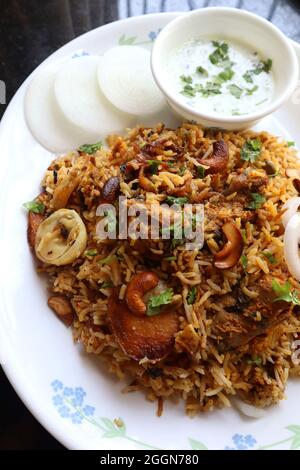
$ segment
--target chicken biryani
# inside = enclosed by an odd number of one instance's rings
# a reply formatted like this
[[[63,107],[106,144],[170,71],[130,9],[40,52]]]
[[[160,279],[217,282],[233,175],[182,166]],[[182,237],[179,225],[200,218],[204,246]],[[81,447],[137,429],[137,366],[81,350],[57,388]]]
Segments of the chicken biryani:
[[[41,184],[42,190],[35,200],[26,204],[28,211],[28,241],[37,261],[38,273],[46,273],[49,283],[48,305],[64,323],[72,328],[75,341],[82,344],[87,353],[97,354],[114,376],[127,381],[125,391],[143,391],[149,400],[158,402],[158,414],[162,413],[163,401],[167,399],[184,400],[187,414],[192,414],[230,405],[234,397],[256,407],[265,407],[284,399],[288,377],[299,375],[300,368],[294,358],[295,346],[300,330],[298,293],[300,285],[286,259],[285,235],[289,221],[284,219],[297,215],[297,199],[300,189],[300,166],[293,145],[265,132],[226,132],[203,128],[189,121],[174,131],[160,124],[153,128],[138,127],[129,131],[126,137],[109,136],[106,148],[100,144],[88,145],[54,160],[47,170]],[[188,250],[184,238],[175,237],[172,224],[169,239],[159,236],[145,239],[129,236],[125,239],[98,237],[97,224],[105,217],[96,210],[102,203],[118,207],[120,195],[130,207],[135,201],[147,208],[166,206],[183,208],[185,203],[204,206],[204,244],[200,247]],[[117,216],[112,222],[122,225]]]

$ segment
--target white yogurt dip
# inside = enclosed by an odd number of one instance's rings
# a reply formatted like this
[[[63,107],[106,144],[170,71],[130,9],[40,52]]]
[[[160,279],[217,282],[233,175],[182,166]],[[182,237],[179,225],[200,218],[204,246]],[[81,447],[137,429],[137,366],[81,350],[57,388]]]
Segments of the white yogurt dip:
[[[246,115],[258,111],[267,104],[271,102],[274,95],[274,79],[272,71],[272,58],[264,59],[255,51],[246,45],[234,41],[212,40],[207,39],[195,40],[184,43],[180,48],[176,49],[170,55],[167,67],[168,74],[170,78],[170,85],[183,103],[199,111],[224,116]]]

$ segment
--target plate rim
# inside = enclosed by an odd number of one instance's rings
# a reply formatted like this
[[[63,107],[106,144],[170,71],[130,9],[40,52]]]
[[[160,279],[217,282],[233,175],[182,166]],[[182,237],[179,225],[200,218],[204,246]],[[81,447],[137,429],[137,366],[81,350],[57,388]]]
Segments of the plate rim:
[[[19,379],[22,373],[14,361],[10,361],[8,356],[4,364],[0,364],[5,375],[19,398],[33,416],[44,428],[53,437],[67,449],[82,449],[80,443],[70,434],[60,431],[65,428],[59,425],[59,420],[55,415],[51,413],[50,408],[43,408],[39,403],[35,403],[31,400],[30,393],[30,387],[26,383],[26,379]],[[72,47],[73,43],[100,30],[104,31],[109,29],[115,24],[121,27],[122,24],[135,23],[139,23],[141,19],[150,18],[154,21],[163,17],[168,18],[170,21],[180,14],[184,14],[183,10],[174,12],[162,12],[136,16],[119,20],[116,20],[104,25],[96,27],[85,33],[74,38],[70,41],[66,43],[44,59],[25,79],[16,91],[6,108],[0,122],[0,142],[4,135],[4,129],[18,97],[22,92],[37,71],[53,60],[62,50]],[[300,44],[290,38],[290,40],[300,56]],[[5,335],[5,325],[0,324],[0,329]],[[0,193],[0,208],[2,205],[2,196]],[[109,442],[105,449],[110,450]],[[2,295],[0,290],[0,299],[1,301]],[[2,311],[2,304],[0,308]]]

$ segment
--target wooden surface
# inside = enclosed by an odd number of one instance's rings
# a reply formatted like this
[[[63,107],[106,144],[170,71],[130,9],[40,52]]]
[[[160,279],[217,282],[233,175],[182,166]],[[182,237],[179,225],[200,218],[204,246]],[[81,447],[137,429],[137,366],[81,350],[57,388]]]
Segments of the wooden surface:
[[[290,37],[300,42],[300,8],[298,2],[278,0],[42,0],[0,0],[0,79],[5,81],[7,88],[7,103],[17,89],[32,70],[51,53],[75,37],[103,24],[130,16],[163,11],[187,11],[191,9],[217,5],[222,5],[243,8],[257,13],[272,21]],[[0,372],[0,394],[2,403],[0,415],[0,449],[60,449],[61,447],[37,422],[30,414],[18,398],[2,372]],[[6,106],[0,105],[0,118]]]

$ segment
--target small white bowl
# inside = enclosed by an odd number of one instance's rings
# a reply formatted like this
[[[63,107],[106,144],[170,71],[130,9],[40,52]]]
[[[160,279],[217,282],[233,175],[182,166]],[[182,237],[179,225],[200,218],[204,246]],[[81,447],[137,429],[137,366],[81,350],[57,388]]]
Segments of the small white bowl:
[[[197,10],[180,16],[168,24],[159,35],[154,45],[151,60],[151,65],[154,78],[173,110],[183,118],[196,121],[206,127],[215,127],[230,130],[244,129],[252,126],[264,117],[272,113],[288,100],[297,86],[299,70],[296,54],[291,43],[279,29],[266,20],[252,13],[242,10],[231,8],[214,7]],[[238,41],[249,45],[260,54],[263,59],[272,58],[273,62],[272,70],[275,83],[274,99],[256,112],[241,116],[227,116],[209,113],[198,110],[182,102],[177,94],[170,89],[170,79],[167,67],[169,57],[171,53],[190,39],[213,38]]]

